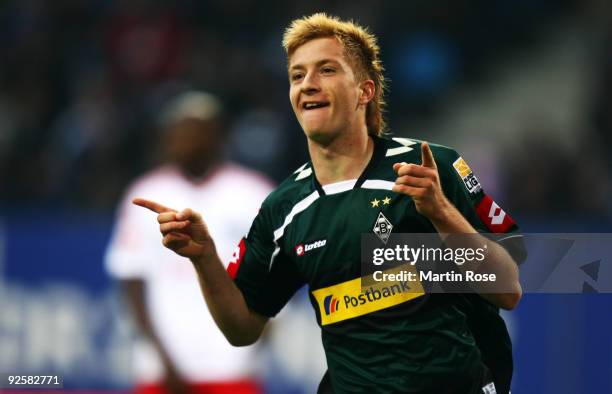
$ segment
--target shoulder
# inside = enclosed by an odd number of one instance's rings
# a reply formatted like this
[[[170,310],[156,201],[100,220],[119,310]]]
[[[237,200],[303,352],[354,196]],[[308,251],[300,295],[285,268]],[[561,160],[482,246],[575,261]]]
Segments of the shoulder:
[[[446,146],[434,143],[428,142],[437,165],[445,168],[449,168],[455,165],[457,161],[460,157],[459,153],[453,148]],[[418,147],[420,147],[421,142]]]
[[[219,176],[223,177],[235,182],[239,182],[240,184],[252,186],[270,191],[274,188],[274,182],[262,173],[241,165],[234,163],[227,163],[222,166],[219,172]]]
[[[317,194],[313,186],[313,170],[309,161],[296,169],[270,193],[264,202],[262,208],[270,212],[273,216],[284,217],[296,206],[301,203],[303,204],[310,198]]]
[[[163,165],[154,168],[137,177],[128,185],[126,193],[127,195],[143,193],[147,193],[158,190],[162,187],[169,187],[174,185],[179,182],[183,182],[183,177],[180,172],[175,166],[169,165]]]
[[[207,188],[236,202],[241,201],[249,201],[259,205],[274,188],[274,182],[261,173],[249,168],[233,163],[226,163],[217,169],[211,179],[206,185],[202,185],[202,188]]]
[[[421,157],[421,146],[425,141],[413,138],[388,136],[379,138],[380,142],[386,150],[384,156],[387,158],[394,158],[391,160],[397,161],[416,162],[420,163]],[[452,148],[447,146],[427,141],[434,155],[436,162],[441,163],[452,163],[459,157],[458,153]]]
[[[375,137],[377,159],[375,165],[370,164],[368,172],[368,178],[389,181],[395,181],[397,176],[393,168],[394,163],[409,163],[421,165],[421,148],[423,141],[418,139],[403,137],[386,136],[384,137]],[[448,168],[458,156],[453,149],[446,146],[433,143],[429,143],[436,161],[439,167]]]
[[[385,149],[383,160],[383,165],[388,166],[398,162],[421,164],[421,146],[425,141],[413,138],[399,137],[384,137],[379,139],[379,142]],[[437,165],[440,171],[444,172],[454,168],[459,172],[460,168],[465,163],[456,150],[451,147],[428,141],[427,142],[431,149]]]

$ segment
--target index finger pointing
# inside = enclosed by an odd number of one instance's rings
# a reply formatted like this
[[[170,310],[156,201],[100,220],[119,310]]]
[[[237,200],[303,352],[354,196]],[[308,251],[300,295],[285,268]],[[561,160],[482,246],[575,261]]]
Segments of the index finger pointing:
[[[146,208],[150,210],[159,214],[166,212],[176,212],[176,210],[167,207],[163,205],[153,201],[144,199],[142,198],[134,198],[132,201],[133,204]]]
[[[422,149],[422,166],[432,168],[437,168],[437,166],[430,147],[428,143],[427,142],[423,142],[421,147]]]

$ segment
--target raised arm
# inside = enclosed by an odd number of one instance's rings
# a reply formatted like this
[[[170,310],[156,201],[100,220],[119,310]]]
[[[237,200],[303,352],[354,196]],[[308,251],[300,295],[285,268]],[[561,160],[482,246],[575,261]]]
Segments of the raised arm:
[[[199,213],[187,208],[180,212],[149,200],[136,198],[134,204],[148,209],[158,214],[157,218],[162,236],[163,245],[181,256],[189,258],[195,268],[204,297],[211,314],[217,325],[231,344],[235,346],[244,346],[252,344],[259,338],[268,318],[254,312],[249,309],[241,292],[236,286],[227,273],[217,253],[215,245],[206,225]]]
[[[510,255],[503,247],[481,235],[477,231],[450,201],[446,197],[442,189],[437,166],[430,147],[427,143],[422,143],[422,164],[395,163],[394,169],[398,176],[392,191],[402,193],[412,197],[418,212],[428,218],[439,234],[474,234],[473,238],[461,237],[458,245],[452,245],[456,238],[450,237],[444,240],[452,247],[467,247],[466,242],[472,241],[474,248],[487,244],[487,273],[494,273],[499,280],[512,291],[505,293],[493,293],[486,283],[475,286],[475,290],[483,297],[495,305],[504,309],[514,309],[518,303],[522,295],[517,265]]]

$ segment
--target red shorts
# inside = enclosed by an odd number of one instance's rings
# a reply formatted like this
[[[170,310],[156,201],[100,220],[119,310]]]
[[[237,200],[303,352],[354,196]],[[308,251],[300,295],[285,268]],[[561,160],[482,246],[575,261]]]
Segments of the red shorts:
[[[245,380],[241,381],[235,381],[208,383],[189,383],[188,388],[191,394],[262,394],[263,391],[257,382],[249,380]],[[145,385],[136,385],[134,394],[169,394],[163,384],[147,384]]]

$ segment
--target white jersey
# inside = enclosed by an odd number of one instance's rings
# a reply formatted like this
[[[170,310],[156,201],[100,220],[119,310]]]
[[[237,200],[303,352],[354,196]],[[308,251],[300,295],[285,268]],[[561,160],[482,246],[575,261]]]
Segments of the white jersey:
[[[237,348],[230,345],[215,324],[204,301],[194,269],[188,260],[163,247],[155,213],[130,203],[135,196],[149,199],[178,210],[190,207],[201,213],[215,242],[220,259],[227,265],[239,241],[247,232],[262,202],[272,189],[272,184],[263,177],[236,165],[224,164],[214,169],[198,183],[186,178],[174,166],[163,166],[137,179],[129,188],[119,208],[117,223],[106,256],[106,266],[111,275],[118,279],[143,279],[146,285],[146,300],[153,326],[182,375],[190,382],[224,381],[250,377],[254,368],[252,347]],[[135,373],[137,381],[144,383],[159,381],[164,375],[158,356],[150,345],[141,344],[135,348]]]

